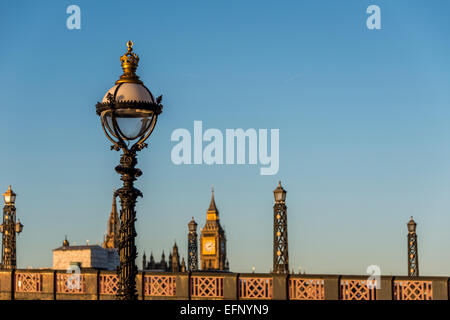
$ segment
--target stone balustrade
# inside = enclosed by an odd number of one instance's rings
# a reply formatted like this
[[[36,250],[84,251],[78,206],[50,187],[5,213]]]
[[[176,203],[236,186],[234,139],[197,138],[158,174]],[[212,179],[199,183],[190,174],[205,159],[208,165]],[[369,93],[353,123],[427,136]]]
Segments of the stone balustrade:
[[[425,277],[381,276],[380,287],[373,287],[367,276],[333,275],[286,275],[272,274],[201,272],[185,273],[150,272],[139,272],[136,280],[139,299],[144,300],[166,299],[185,300],[327,300],[449,300],[449,277]],[[0,270],[0,300],[69,300],[73,299],[84,300],[101,300],[114,299],[118,286],[118,278],[114,271],[82,270],[81,274],[69,274],[64,271],[48,269],[18,269],[16,270]]]

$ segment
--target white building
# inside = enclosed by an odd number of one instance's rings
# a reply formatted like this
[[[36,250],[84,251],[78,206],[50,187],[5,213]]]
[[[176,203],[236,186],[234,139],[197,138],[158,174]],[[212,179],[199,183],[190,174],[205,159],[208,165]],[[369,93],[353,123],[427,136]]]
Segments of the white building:
[[[91,268],[107,270],[116,270],[119,264],[119,257],[117,249],[111,248],[104,248],[98,245],[86,245],[70,246],[66,238],[64,241],[62,246],[53,250],[53,269],[62,270],[67,270],[72,265],[77,265],[82,268]]]

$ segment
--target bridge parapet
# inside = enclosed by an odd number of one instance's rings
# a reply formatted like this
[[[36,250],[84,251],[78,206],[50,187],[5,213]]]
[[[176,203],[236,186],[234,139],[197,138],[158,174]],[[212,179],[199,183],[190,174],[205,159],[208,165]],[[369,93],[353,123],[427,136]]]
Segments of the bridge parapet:
[[[160,299],[193,300],[379,300],[449,300],[449,277],[419,277],[381,276],[377,287],[372,287],[367,275],[297,275],[213,272],[190,272],[180,273],[158,272],[139,272],[136,283],[139,299],[151,300]],[[19,269],[15,270],[0,270],[0,300],[74,300],[99,300],[114,299],[118,289],[118,279],[115,272],[85,269],[79,274],[71,274],[61,270],[43,269]]]

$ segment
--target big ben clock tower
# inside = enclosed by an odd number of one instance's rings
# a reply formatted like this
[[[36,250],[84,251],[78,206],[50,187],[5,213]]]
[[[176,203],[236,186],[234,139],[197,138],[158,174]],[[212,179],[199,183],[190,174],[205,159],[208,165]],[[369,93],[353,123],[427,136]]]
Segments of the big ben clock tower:
[[[226,255],[226,240],[225,233],[220,224],[219,217],[219,212],[217,209],[214,198],[214,189],[212,193],[210,205],[207,211],[207,220],[201,232],[201,237],[200,244],[201,254],[200,254],[202,270],[228,270],[228,263]]]

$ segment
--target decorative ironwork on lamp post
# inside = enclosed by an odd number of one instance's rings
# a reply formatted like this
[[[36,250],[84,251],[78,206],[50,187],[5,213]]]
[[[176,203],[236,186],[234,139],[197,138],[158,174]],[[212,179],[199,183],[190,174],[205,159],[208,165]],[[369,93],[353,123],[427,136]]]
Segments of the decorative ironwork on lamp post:
[[[5,204],[3,211],[3,222],[0,226],[0,231],[2,234],[2,256],[1,267],[4,269],[16,269],[16,234],[21,233],[23,226],[20,222],[20,218],[16,223],[16,211],[15,204],[16,194],[12,190],[10,185],[8,189],[3,195]]]
[[[288,245],[287,228],[287,208],[285,202],[287,192],[282,187],[280,181],[276,189],[273,191],[275,200],[274,209],[274,232],[273,255],[273,273],[289,273]]]
[[[135,206],[138,196],[142,197],[142,193],[134,187],[134,182],[143,172],[136,167],[137,162],[136,153],[147,147],[146,141],[154,130],[158,116],[162,111],[161,96],[155,99],[150,91],[143,83],[136,74],[139,58],[133,51],[133,42],[127,41],[128,51],[120,57],[123,73],[112,88],[106,93],[102,101],[96,104],[96,112],[100,117],[103,130],[108,139],[112,142],[111,150],[122,151],[120,163],[115,169],[121,176],[124,186],[116,191],[121,200],[119,249],[120,263],[118,269],[119,283],[118,298],[122,300],[137,300],[136,281],[136,275],[138,270],[136,264],[137,250],[135,244],[136,233],[135,226],[136,217]]]
[[[407,224],[408,230],[408,276],[415,277],[419,276],[418,248],[416,229],[417,225],[412,216],[410,220]]]
[[[197,224],[192,216],[192,219],[188,224],[189,231],[188,236],[188,270],[191,271],[197,271],[198,269],[198,245]]]

